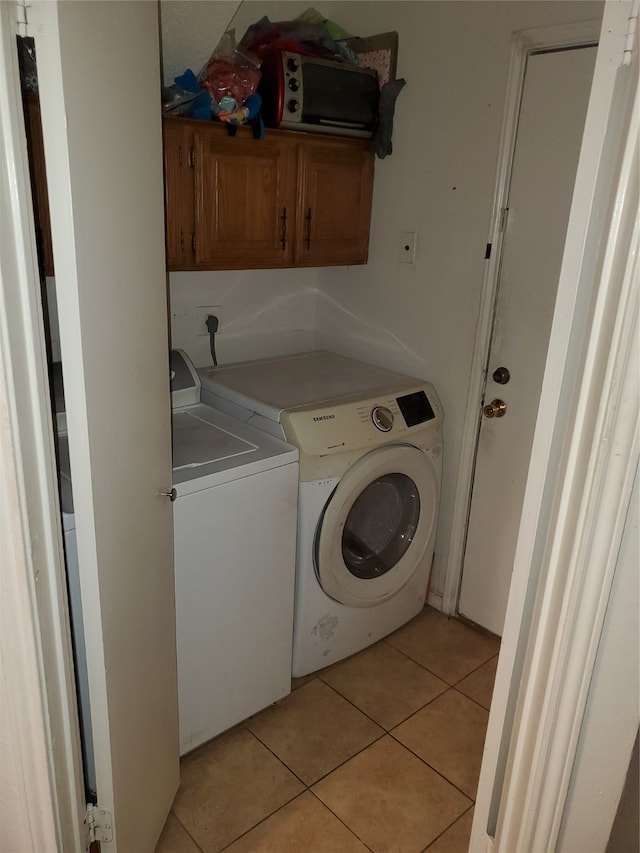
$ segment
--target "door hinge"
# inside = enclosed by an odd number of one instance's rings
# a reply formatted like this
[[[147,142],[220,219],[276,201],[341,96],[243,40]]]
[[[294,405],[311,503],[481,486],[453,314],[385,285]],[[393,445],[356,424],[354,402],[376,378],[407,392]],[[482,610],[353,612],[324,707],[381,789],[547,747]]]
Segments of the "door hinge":
[[[628,23],[628,27],[623,55],[623,65],[631,65],[638,31],[638,23],[639,7],[638,0],[634,1]]]
[[[189,151],[189,156],[188,160],[190,168],[191,167],[195,167],[195,150],[192,146]]]
[[[500,233],[503,233],[506,229],[509,211],[509,207],[502,208],[500,213],[499,228]]]
[[[17,0],[16,5],[16,14],[17,34],[23,37],[29,34],[28,14],[27,5],[27,0]]]
[[[195,233],[191,233],[191,245],[192,251],[195,257],[196,249],[196,237]]]
[[[179,166],[182,166],[183,162],[183,149],[182,145],[178,145],[178,160]]]
[[[92,804],[87,804],[87,809],[85,817],[85,825],[88,831],[89,843],[97,842],[111,842],[113,839],[113,831],[112,814]]]

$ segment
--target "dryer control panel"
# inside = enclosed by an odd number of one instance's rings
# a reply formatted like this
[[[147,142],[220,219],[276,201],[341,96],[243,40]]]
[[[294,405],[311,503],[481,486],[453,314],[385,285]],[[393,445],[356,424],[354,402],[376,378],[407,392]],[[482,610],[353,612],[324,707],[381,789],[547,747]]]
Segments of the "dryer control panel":
[[[432,440],[441,435],[443,415],[442,408],[435,391],[429,383],[424,384],[400,394],[381,394],[374,399],[336,401],[321,407],[302,407],[282,413],[281,422],[286,439],[300,448],[301,452],[315,457],[372,448],[391,441],[417,443],[417,434],[428,432]]]

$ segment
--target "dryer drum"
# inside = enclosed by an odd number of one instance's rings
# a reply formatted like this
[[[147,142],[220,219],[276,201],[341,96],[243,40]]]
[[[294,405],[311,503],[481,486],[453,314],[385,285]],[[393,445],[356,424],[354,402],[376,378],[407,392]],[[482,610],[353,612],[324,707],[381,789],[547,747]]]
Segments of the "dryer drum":
[[[420,499],[416,485],[410,477],[399,472],[382,476],[366,487],[353,504],[346,521],[342,536],[342,556],[349,571],[358,578],[369,579],[379,577],[394,567],[406,552],[414,538],[420,516]]]

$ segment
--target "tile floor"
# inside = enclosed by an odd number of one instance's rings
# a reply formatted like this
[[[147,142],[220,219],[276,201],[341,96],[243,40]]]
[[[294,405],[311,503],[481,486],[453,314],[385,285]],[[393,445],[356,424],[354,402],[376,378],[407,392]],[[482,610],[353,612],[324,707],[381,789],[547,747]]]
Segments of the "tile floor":
[[[192,752],[182,760],[182,782],[155,853],[386,853],[466,853],[500,641],[427,607],[420,615],[386,639],[335,666],[295,681],[291,695]]]

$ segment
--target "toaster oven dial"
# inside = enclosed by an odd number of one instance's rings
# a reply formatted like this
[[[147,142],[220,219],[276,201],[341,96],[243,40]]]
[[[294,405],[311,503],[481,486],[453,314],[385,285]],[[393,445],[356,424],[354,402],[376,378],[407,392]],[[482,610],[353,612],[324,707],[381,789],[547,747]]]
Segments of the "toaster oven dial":
[[[295,58],[291,57],[287,59],[287,69],[292,72],[296,72],[297,71],[299,66],[298,62]]]
[[[386,406],[375,406],[371,415],[374,426],[382,432],[388,432],[393,428],[394,418],[393,414]]]
[[[293,77],[289,79],[288,83],[288,87],[291,91],[296,92],[298,91],[299,87],[299,83],[297,79]]]
[[[299,102],[295,99],[290,99],[287,104],[287,108],[290,113],[296,113],[299,109]]]

